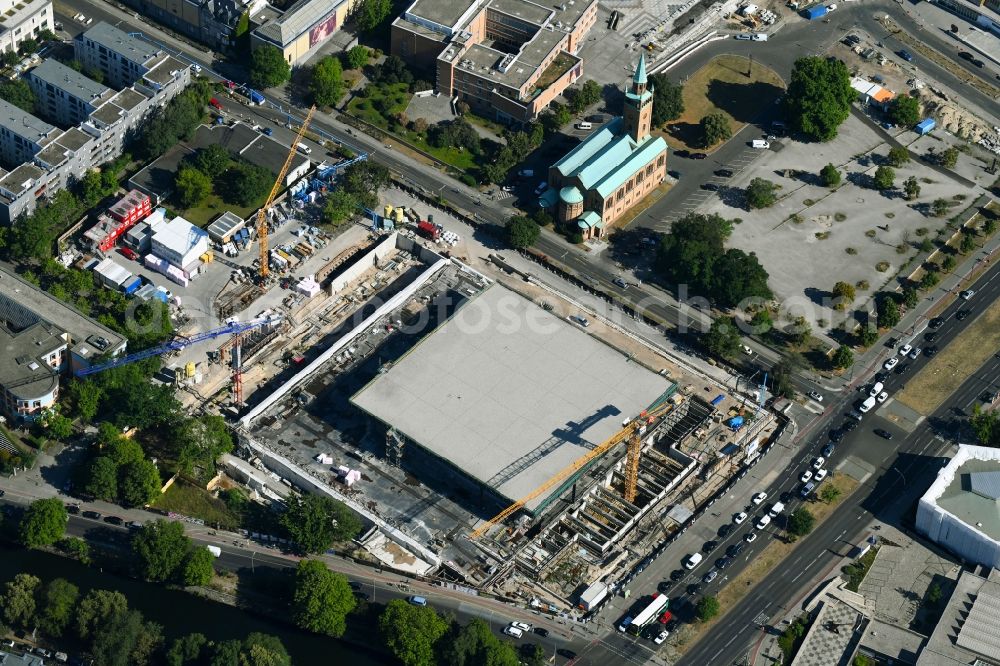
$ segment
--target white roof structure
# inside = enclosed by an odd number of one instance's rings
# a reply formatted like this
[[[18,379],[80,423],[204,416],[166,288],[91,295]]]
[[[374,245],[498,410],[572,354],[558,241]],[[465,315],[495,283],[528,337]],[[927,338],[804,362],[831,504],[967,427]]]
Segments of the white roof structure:
[[[163,246],[179,254],[183,254],[196,246],[200,240],[208,238],[208,233],[179,216],[163,224],[156,227],[154,239]]]
[[[671,388],[671,383],[570,323],[496,283],[460,307],[450,319],[428,335],[407,354],[351,398],[353,404],[396,429],[416,443],[506,499],[522,498],[619,431],[624,420],[638,415]],[[529,512],[542,508],[559,492],[557,488],[527,504]]]
[[[106,283],[110,284],[121,285],[134,275],[125,268],[110,258],[106,258],[94,267],[94,272],[98,274]]]
[[[1000,565],[1000,449],[961,444],[958,451],[948,464],[940,470],[936,479],[919,501],[916,520],[916,528],[934,541],[954,552],[967,561],[983,564],[996,568]]]

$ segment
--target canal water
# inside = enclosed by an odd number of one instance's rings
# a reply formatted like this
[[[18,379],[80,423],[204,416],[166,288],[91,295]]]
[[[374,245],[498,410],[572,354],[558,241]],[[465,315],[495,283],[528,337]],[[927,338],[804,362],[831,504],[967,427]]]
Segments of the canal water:
[[[98,571],[72,560],[47,553],[0,545],[0,584],[5,583],[19,573],[29,573],[42,579],[43,583],[61,577],[80,587],[81,598],[89,589],[103,589],[119,591],[127,598],[130,607],[143,613],[146,619],[162,625],[167,646],[175,638],[198,631],[211,640],[243,639],[248,633],[259,632],[274,635],[280,638],[296,666],[309,666],[321,664],[349,663],[353,666],[376,666],[386,662],[381,654],[352,644],[302,631],[294,627],[252,614],[235,607],[203,599],[187,593]]]

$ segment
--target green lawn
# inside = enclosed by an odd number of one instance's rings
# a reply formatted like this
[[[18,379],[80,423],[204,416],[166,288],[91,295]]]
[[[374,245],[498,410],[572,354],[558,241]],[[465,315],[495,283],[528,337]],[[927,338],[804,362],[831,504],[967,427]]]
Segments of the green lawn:
[[[233,529],[239,527],[237,517],[229,511],[224,502],[214,497],[207,491],[179,479],[159,498],[153,504],[156,508],[181,514],[186,516],[204,519],[206,525],[228,529]]]
[[[370,84],[366,87],[367,97],[356,96],[348,103],[348,112],[381,129],[388,129],[389,125],[386,118],[405,111],[412,97],[407,84],[401,83],[377,86]]]
[[[197,206],[185,210],[175,204],[171,209],[175,214],[183,217],[196,226],[204,228],[215,218],[220,214],[228,210],[242,218],[246,219],[264,203],[264,198],[249,207],[242,207],[235,204],[226,204],[218,194],[212,193]]]
[[[478,169],[477,157],[462,148],[448,147],[439,148],[431,146],[421,135],[408,131],[401,137],[414,146],[430,154],[436,158],[458,169],[469,172]]]

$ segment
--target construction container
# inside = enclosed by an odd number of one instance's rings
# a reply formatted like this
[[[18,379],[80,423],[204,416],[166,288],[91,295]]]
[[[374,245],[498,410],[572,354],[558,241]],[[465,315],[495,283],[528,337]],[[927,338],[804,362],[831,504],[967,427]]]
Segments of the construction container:
[[[817,5],[804,11],[804,16],[809,20],[816,20],[821,18],[828,13],[827,7],[822,5]]]
[[[188,362],[185,366],[185,374],[187,378],[194,377],[196,370],[196,366],[194,362]]]

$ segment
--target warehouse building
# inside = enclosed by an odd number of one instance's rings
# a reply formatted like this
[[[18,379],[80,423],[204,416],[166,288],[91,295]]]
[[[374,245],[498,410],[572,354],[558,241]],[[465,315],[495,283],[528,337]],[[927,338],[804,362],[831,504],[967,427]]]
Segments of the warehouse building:
[[[527,495],[620,430],[623,421],[645,410],[673,387],[671,382],[637,364],[580,329],[507,288],[494,284],[464,304],[445,322],[350,399],[352,403],[386,425],[392,438],[407,446],[404,461],[422,452],[427,475],[452,488],[463,488],[486,512],[498,510]],[[585,472],[587,467],[527,503],[524,509],[538,515]]]
[[[936,479],[919,501],[916,519],[916,529],[936,543],[960,556],[965,561],[1000,569],[1000,454],[1000,449],[962,444],[949,463],[939,471]]]
[[[288,63],[294,66],[308,58],[343,25],[354,6],[354,0],[300,0],[275,19],[266,21],[251,32],[251,44],[254,49],[269,46],[279,49]]]
[[[25,40],[32,39],[38,40],[41,30],[54,31],[52,2],[48,0],[0,0],[0,15],[3,19],[0,23],[0,52],[17,52]]]
[[[641,55],[625,98],[623,116],[615,117],[594,132],[548,170],[548,190],[542,195],[540,206],[555,210],[558,223],[572,227],[586,239],[603,236],[607,229],[630,208],[665,181],[667,169],[667,145],[663,137],[652,137],[651,132],[653,95],[647,79],[645,58]]]
[[[28,72],[25,78],[36,96],[38,102],[37,111],[61,126],[75,125],[83,121],[100,106],[114,96],[115,91],[99,83],[53,59],[47,59]]]
[[[0,268],[0,340],[4,353],[0,355],[0,389],[2,393],[2,411],[6,417],[17,423],[33,420],[43,411],[53,406],[58,397],[60,373],[88,366],[96,358],[105,354],[115,355],[125,351],[126,339],[5,269]]]
[[[226,211],[209,225],[207,229],[210,239],[214,242],[221,244],[228,243],[236,233],[243,229],[247,222],[231,211]]]
[[[428,77],[433,76],[439,92],[468,103],[477,113],[502,122],[522,123],[532,120],[582,74],[582,60],[575,56],[596,20],[598,1],[591,0],[545,5],[525,0],[478,0],[459,2],[444,0],[416,0],[393,22],[391,30],[391,52]]]

